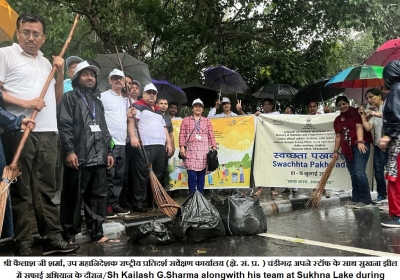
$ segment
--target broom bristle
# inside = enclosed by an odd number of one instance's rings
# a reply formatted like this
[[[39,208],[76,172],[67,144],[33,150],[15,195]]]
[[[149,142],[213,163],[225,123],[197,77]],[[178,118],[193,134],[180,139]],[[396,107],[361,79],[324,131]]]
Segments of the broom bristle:
[[[325,187],[328,180],[335,165],[336,160],[332,159],[317,185],[317,186],[310,198],[305,205],[307,207],[311,206],[316,208],[319,204],[324,193]]]
[[[157,178],[153,171],[150,171],[149,174],[150,183],[155,201],[158,206],[163,213],[170,218],[176,215],[180,206],[168,195],[163,187]]]
[[[0,184],[0,234],[1,236],[4,219],[6,205],[9,192],[9,189],[10,185],[21,173],[18,167],[19,166],[6,166],[3,171]]]

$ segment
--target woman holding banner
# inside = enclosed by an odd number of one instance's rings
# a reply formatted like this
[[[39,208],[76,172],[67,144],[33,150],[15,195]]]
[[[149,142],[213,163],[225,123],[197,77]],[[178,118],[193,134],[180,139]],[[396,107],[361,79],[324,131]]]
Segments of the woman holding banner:
[[[193,194],[196,190],[196,185],[198,191],[202,193],[204,192],[204,188],[207,162],[207,157],[210,147],[215,151],[217,148],[215,139],[211,122],[206,118],[202,116],[204,109],[204,103],[199,99],[195,99],[192,104],[192,109],[193,115],[184,118],[181,124],[179,137],[180,155],[183,159],[184,166],[187,170],[188,176],[188,185],[190,194]]]
[[[341,150],[341,154],[345,156],[346,165],[351,177],[352,187],[352,199],[347,205],[353,208],[359,209],[367,206],[371,204],[371,198],[368,179],[365,171],[370,152],[370,143],[372,143],[372,137],[371,133],[364,130],[361,117],[357,109],[350,106],[348,98],[345,96],[338,96],[336,99],[336,106],[340,112],[339,116],[334,119],[334,129],[336,134],[333,159],[337,160],[339,156],[339,147]]]

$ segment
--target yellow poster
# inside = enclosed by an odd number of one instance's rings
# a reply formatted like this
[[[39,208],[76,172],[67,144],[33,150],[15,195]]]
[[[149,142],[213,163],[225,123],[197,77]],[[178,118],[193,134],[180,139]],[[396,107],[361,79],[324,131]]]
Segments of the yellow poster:
[[[205,176],[205,189],[215,189],[220,188],[224,189],[233,188],[240,188],[249,187],[250,183],[250,175],[255,131],[254,116],[236,116],[238,117],[220,118],[214,118],[210,119],[213,129],[217,144],[218,152],[219,168]],[[168,161],[169,185],[169,190],[182,189],[188,189],[188,178],[186,169],[185,169],[183,160],[178,158],[179,150],[179,135],[181,120],[173,120],[174,138],[176,149],[174,156]]]
[[[334,147],[335,135],[333,127],[333,123],[337,114],[308,115],[259,115],[257,122],[257,127],[254,163],[254,178],[256,186],[283,187],[315,188],[332,159]],[[351,182],[344,158],[341,155],[335,166],[327,183],[325,188],[336,189],[351,189]],[[369,163],[366,170],[370,184],[372,181],[372,160],[373,156],[371,152]]]

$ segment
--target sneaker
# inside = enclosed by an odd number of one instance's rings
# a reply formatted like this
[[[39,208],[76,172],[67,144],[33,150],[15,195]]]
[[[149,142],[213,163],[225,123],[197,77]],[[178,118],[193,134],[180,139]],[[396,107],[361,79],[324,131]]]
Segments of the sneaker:
[[[124,216],[129,214],[131,212],[129,211],[124,209],[119,205],[117,205],[112,207],[112,212],[118,216]]]
[[[383,222],[380,224],[384,227],[393,228],[400,228],[400,217],[392,217],[392,219],[388,221],[384,222]]]
[[[384,203],[388,202],[387,198],[383,196],[380,196],[380,194],[374,202],[379,204],[380,203]]]
[[[118,217],[116,216],[118,215],[114,213],[112,208],[109,204],[109,206],[107,206],[106,218],[109,219]]]
[[[26,247],[24,248],[20,248],[14,251],[14,256],[33,256],[33,252],[31,247]]]
[[[359,202],[354,205],[353,206],[354,209],[359,209],[371,207],[371,205],[362,203],[363,202]]]
[[[46,256],[47,255],[55,253],[69,253],[77,250],[81,247],[79,245],[75,244],[70,244],[67,242],[63,240],[58,240],[60,241],[54,241],[49,243],[43,247],[42,255]]]

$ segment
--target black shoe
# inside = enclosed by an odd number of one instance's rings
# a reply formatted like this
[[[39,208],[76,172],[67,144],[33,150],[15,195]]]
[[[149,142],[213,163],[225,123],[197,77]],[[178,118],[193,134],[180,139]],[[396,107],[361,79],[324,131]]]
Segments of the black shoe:
[[[42,255],[47,255],[55,253],[69,253],[77,250],[81,247],[79,245],[75,244],[70,244],[67,242],[63,240],[58,240],[60,241],[55,241],[51,242],[43,247]]]
[[[287,194],[291,192],[289,188],[285,188],[281,193],[283,194]]]
[[[21,248],[14,251],[14,256],[33,256],[33,252],[31,247],[24,247],[26,248]]]
[[[141,206],[134,206],[132,210],[134,212],[139,212],[143,213],[147,212],[147,209]]]

